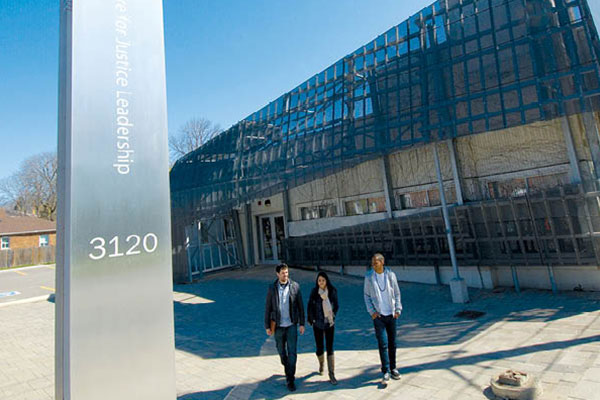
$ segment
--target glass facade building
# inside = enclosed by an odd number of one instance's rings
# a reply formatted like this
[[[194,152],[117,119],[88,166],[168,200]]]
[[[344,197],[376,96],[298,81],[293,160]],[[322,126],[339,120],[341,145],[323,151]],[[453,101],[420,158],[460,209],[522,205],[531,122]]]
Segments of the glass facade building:
[[[355,51],[251,115],[208,143],[179,160],[171,172],[172,203],[174,214],[212,215],[219,208],[229,209],[235,204],[305,182],[371,156],[441,139],[505,128],[577,112],[600,109],[599,59],[600,45],[586,0],[482,0],[474,1],[444,0],[435,3]]]
[[[232,209],[255,199],[278,193],[389,153],[437,141],[499,130],[584,112],[600,110],[600,41],[586,0],[440,0],[417,13],[281,96],[176,162],[171,172],[173,224],[185,225],[217,215],[229,215]]]

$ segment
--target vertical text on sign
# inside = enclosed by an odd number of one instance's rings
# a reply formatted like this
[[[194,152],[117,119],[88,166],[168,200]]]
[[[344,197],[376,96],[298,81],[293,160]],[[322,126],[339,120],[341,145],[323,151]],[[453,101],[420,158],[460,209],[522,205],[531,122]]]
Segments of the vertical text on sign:
[[[115,94],[116,136],[116,158],[113,166],[119,174],[126,175],[130,173],[134,161],[133,157],[135,152],[132,143],[132,133],[134,126],[133,120],[130,112],[133,92],[129,89],[132,69],[130,61],[131,40],[129,30],[132,21],[128,11],[128,0],[115,0],[115,83],[116,87]]]

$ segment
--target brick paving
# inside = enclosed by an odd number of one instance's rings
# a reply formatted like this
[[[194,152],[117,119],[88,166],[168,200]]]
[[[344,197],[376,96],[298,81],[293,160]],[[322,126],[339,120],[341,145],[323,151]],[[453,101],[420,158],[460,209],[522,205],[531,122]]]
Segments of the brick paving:
[[[298,349],[297,392],[290,394],[285,387],[285,380],[273,340],[264,334],[262,319],[267,284],[274,279],[273,267],[261,267],[246,271],[230,271],[214,274],[195,284],[175,286],[176,361],[178,398],[182,400],[213,399],[372,399],[395,398],[440,400],[449,399],[494,399],[489,387],[489,378],[509,367],[535,374],[541,379],[544,392],[542,399],[600,400],[600,293],[561,293],[555,296],[551,292],[527,290],[518,295],[511,290],[470,290],[472,304],[452,305],[448,287],[401,283],[404,308],[398,327],[398,362],[403,378],[399,381],[391,381],[387,388],[381,387],[378,354],[372,324],[362,302],[362,278],[330,274],[339,291],[340,305],[335,340],[338,386],[333,386],[315,372],[317,366],[311,327],[299,338]],[[54,394],[53,327],[54,303],[45,301],[0,307],[0,399],[52,399]],[[315,277],[315,272],[293,269],[290,276],[301,283],[305,302]],[[453,316],[463,309],[483,311],[485,315],[475,320],[460,319]]]

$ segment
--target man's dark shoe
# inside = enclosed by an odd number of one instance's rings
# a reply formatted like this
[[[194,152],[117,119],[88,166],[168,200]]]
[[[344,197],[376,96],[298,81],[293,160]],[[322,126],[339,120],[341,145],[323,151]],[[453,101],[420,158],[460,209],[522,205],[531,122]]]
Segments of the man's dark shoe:
[[[288,390],[292,392],[296,391],[296,387],[294,382],[288,382],[287,386]]]
[[[391,378],[395,380],[399,380],[401,379],[401,375],[396,368],[391,371]]]
[[[383,375],[382,380],[382,384],[386,386],[390,379],[390,374],[389,372],[385,372]]]

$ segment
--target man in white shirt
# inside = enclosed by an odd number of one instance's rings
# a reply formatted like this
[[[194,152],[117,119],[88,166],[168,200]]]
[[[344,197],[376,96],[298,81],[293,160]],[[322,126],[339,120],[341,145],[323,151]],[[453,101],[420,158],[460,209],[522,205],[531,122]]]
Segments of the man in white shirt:
[[[364,283],[364,298],[366,307],[373,321],[378,345],[381,363],[381,368],[383,375],[382,383],[387,384],[390,378],[397,380],[401,378],[396,366],[396,321],[402,312],[401,295],[396,276],[390,269],[384,267],[384,258],[382,254],[376,253],[372,258],[372,269],[366,273]],[[383,337],[385,332],[387,338]]]

